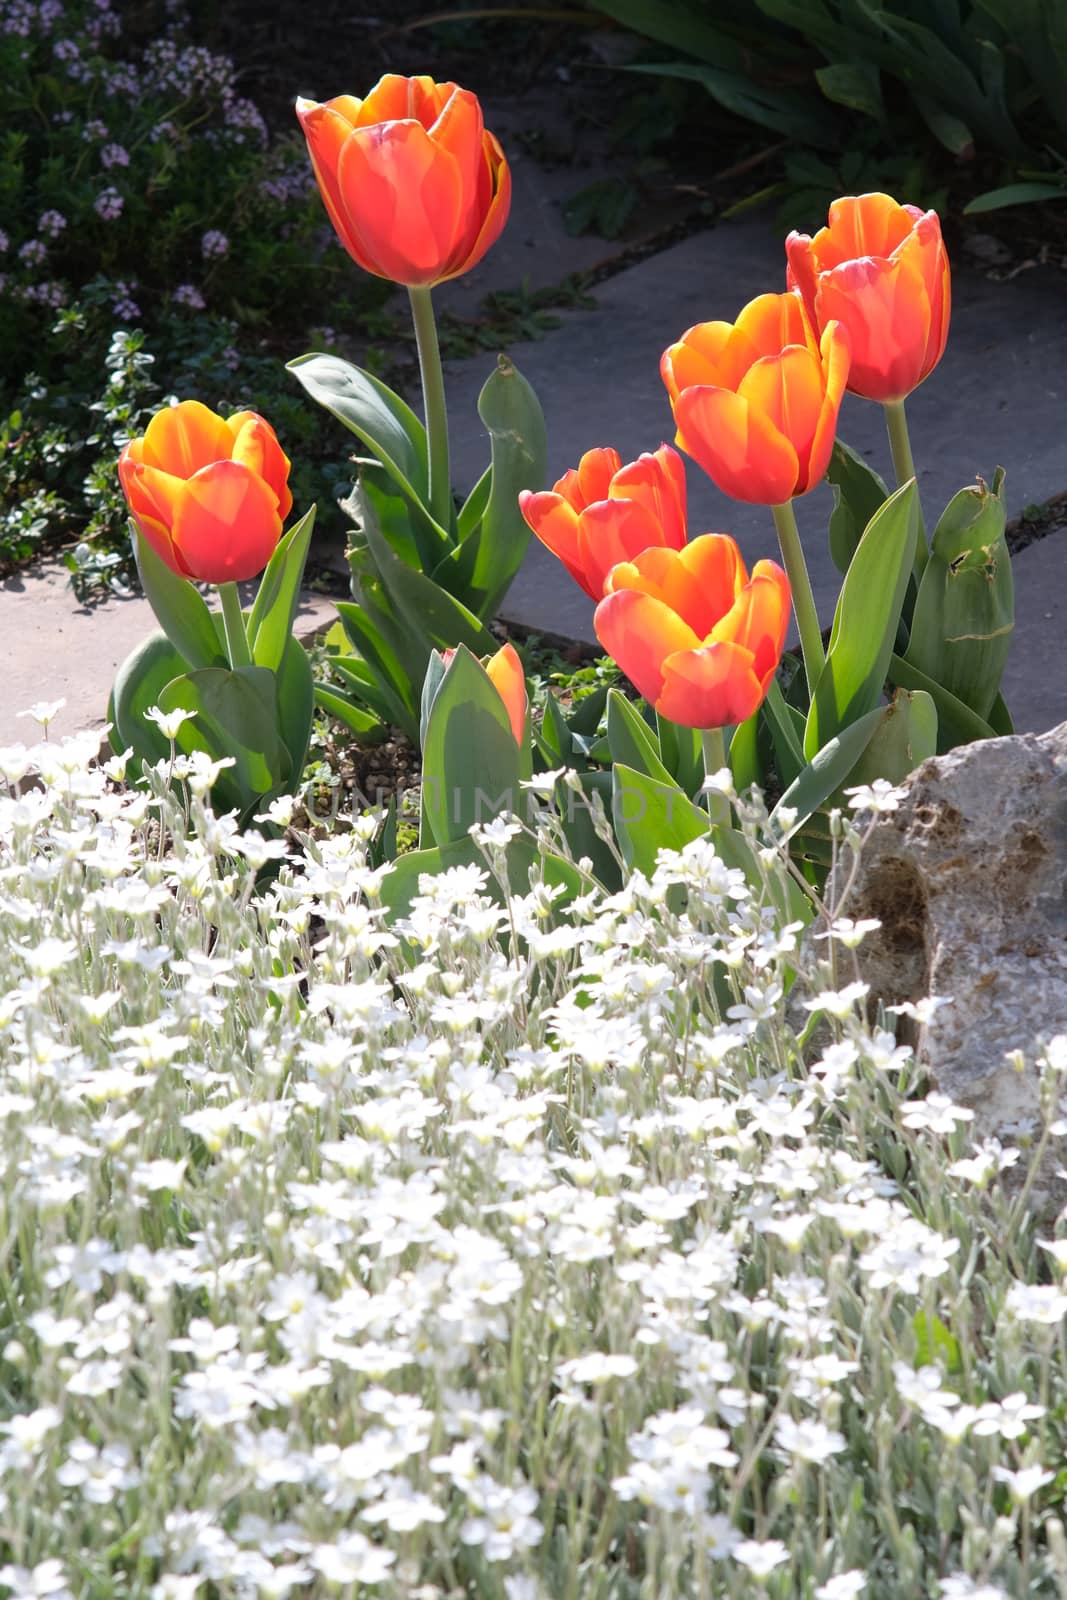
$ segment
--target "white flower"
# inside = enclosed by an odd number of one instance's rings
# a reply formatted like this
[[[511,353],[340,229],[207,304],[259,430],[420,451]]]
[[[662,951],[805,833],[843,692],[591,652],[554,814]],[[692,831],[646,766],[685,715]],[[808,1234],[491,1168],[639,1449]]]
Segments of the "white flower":
[[[10,1590],[7,1600],[74,1600],[62,1563],[55,1559],[48,1559],[38,1564],[31,1570],[16,1565],[6,1565],[0,1569],[0,1585]]]
[[[998,1586],[979,1582],[963,1573],[956,1573],[940,1581],[939,1587],[942,1600],[1011,1600],[1009,1593]]]
[[[374,1545],[363,1535],[354,1530],[342,1534],[335,1543],[325,1543],[314,1546],[309,1553],[310,1563],[328,1583],[344,1586],[353,1585],[373,1585],[387,1581],[391,1577],[390,1568],[397,1562],[395,1553]]]
[[[846,1450],[846,1440],[840,1432],[831,1429],[817,1419],[802,1419],[798,1421],[784,1414],[775,1425],[775,1441],[781,1449],[794,1458],[815,1465],[822,1465],[834,1455]]]
[[[889,813],[896,810],[907,797],[908,791],[903,787],[895,787],[886,780],[878,777],[871,785],[855,786],[845,789],[844,793],[850,797],[849,806],[856,811],[869,811],[876,815]]]
[[[814,1590],[814,1600],[857,1600],[867,1586],[867,1576],[858,1569],[852,1569],[833,1576]]]
[[[978,1408],[978,1415],[972,1431],[979,1436],[999,1435],[1003,1439],[1012,1440],[1022,1437],[1027,1431],[1027,1422],[1041,1418],[1046,1414],[1044,1406],[1030,1403],[1024,1392],[1016,1392],[1006,1396],[999,1402],[989,1402]]]
[[[36,703],[28,709],[17,713],[18,718],[29,717],[38,722],[42,727],[47,728],[67,702],[64,697],[54,701],[41,701]]]
[[[557,1369],[557,1375],[566,1382],[596,1386],[617,1378],[628,1378],[638,1370],[638,1362],[630,1355],[594,1352],[582,1357],[571,1360],[560,1365]]]
[[[768,1578],[774,1570],[789,1559],[789,1552],[783,1541],[772,1539],[763,1541],[745,1540],[735,1545],[731,1553],[734,1558],[758,1579]]]
[[[995,1479],[1006,1484],[1013,1502],[1019,1505],[1024,1503],[1043,1487],[1054,1480],[1055,1474],[1042,1468],[1038,1463],[1013,1471],[998,1465],[993,1465],[992,1474]]]
[[[1052,1326],[1059,1324],[1067,1313],[1067,1294],[1053,1285],[1036,1285],[1015,1283],[1008,1291],[1005,1301],[1005,1309],[1020,1321]]]
[[[165,738],[172,741],[177,738],[184,723],[194,718],[197,713],[180,708],[165,713],[157,704],[145,709],[144,716],[145,720],[155,723]]]
[[[955,1105],[949,1096],[939,1092],[932,1092],[925,1099],[904,1102],[900,1109],[902,1125],[906,1127],[947,1135],[952,1133],[956,1125],[972,1120],[975,1114],[973,1110]]]
[[[481,1548],[484,1558],[492,1562],[508,1561],[520,1550],[536,1546],[543,1537],[543,1525],[532,1515],[539,1505],[536,1490],[526,1484],[510,1489],[484,1476],[478,1478],[468,1489],[468,1498],[478,1514],[467,1519],[460,1527],[459,1536],[462,1543]]]

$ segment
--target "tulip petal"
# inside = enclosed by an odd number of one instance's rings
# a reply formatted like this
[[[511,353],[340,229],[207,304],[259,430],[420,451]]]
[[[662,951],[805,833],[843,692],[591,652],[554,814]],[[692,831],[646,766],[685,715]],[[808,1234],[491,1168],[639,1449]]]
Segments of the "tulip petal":
[[[213,584],[252,578],[263,569],[277,545],[282,529],[276,495],[264,480],[239,462],[222,459],[201,470],[184,484],[176,505],[172,533],[174,545],[191,577]]]
[[[473,239],[465,239],[455,254],[449,269],[440,281],[462,274],[477,264],[499,237],[507,221],[510,210],[512,190],[510,170],[499,143],[488,130],[482,135],[486,157],[473,208],[475,217],[484,217]],[[486,198],[491,195],[486,210]]]
[[[341,149],[337,172],[346,225],[345,233],[377,274],[408,286],[437,282],[454,249],[462,220],[460,177],[455,157],[435,145],[419,122],[403,121],[358,128],[350,134]]]
[[[710,534],[699,537],[679,552],[669,548],[647,548],[612,569],[607,580],[607,592],[631,589],[646,593],[661,601],[685,621],[699,641],[704,639],[723,615],[733,606],[736,594],[748,578],[736,541],[725,535]]]
[[[803,470],[806,465],[819,421],[824,395],[823,375],[819,358],[804,348],[791,345],[756,361],[741,380],[738,392],[749,404],[751,409],[760,413],[792,444]]]
[[[485,663],[485,670],[501,697],[507,710],[513,734],[520,747],[524,744],[527,706],[526,682],[521,660],[513,646],[508,642]]]
[[[222,418],[199,401],[189,400],[160,410],[151,419],[144,434],[141,452],[144,465],[159,468],[177,478],[188,478],[211,463],[229,458],[232,445],[232,436]]]
[[[698,648],[701,642],[692,629],[666,605],[649,595],[632,590],[621,590],[610,594],[599,603],[594,614],[594,627],[599,641],[646,700],[656,706],[662,687],[664,658],[674,653]]]
[[[562,563],[572,578],[596,601],[601,597],[602,590],[594,590],[586,579],[578,542],[578,514],[571,503],[560,494],[552,491],[522,491],[519,496],[519,507],[521,514],[536,536]]]
[[[803,494],[815,487],[825,476],[833,449],[840,407],[851,372],[851,342],[847,331],[839,322],[828,322],[822,336],[820,350],[826,387],[819,420],[807,462],[796,493]]]
[[[351,234],[338,174],[341,153],[353,130],[354,120],[359,118],[359,102],[354,100],[355,112],[347,105],[340,104],[349,97],[340,97],[324,105],[303,101],[297,101],[297,114],[306,139],[314,173],[325,208],[343,246],[364,270],[375,274],[377,269],[373,260],[366,255]]]
[[[787,575],[775,562],[765,560],[757,563],[750,581],[740,592],[732,608],[715,626],[711,633],[712,642],[734,643],[744,648],[752,658],[752,669],[763,691],[776,670],[784,648],[791,608],[791,592]]]
[[[663,664],[663,683],[656,708],[663,717],[682,726],[705,729],[736,725],[748,719],[758,708],[763,698],[763,689],[755,673],[751,654],[740,645],[731,642],[715,643],[693,650],[682,651],[667,657]]]
[[[799,478],[799,464],[796,450],[770,421],[738,395],[724,389],[697,386],[684,391],[674,406],[678,430],[676,442],[699,463],[723,492],[740,501],[763,504],[780,504],[792,497]]]
[[[143,537],[170,569],[182,576],[189,576],[173,545],[170,531],[175,503],[185,482],[153,468],[145,467],[139,459],[142,440],[134,439],[123,449],[117,464],[118,475],[132,518]]]
[[[815,356],[817,348],[816,337],[801,296],[795,292],[760,295],[748,303],[738,315],[730,339],[721,359],[722,386],[737,389],[744,375],[759,358],[779,355],[787,346],[801,346]]]
[[[637,460],[622,467],[615,475],[609,489],[609,498],[624,497],[646,507],[659,531],[654,541],[679,550],[685,544],[687,535],[685,467],[681,457],[670,446],[663,444],[654,453],[643,453]]]
[[[586,580],[584,585],[597,601],[603,596],[605,580],[610,570],[618,564],[632,560],[637,554],[661,543],[661,530],[652,513],[644,506],[632,500],[608,498],[591,504],[578,516],[578,548],[580,565]]]
[[[236,413],[227,419],[227,426],[233,436],[232,460],[241,462],[264,479],[277,496],[279,513],[284,521],[292,507],[292,496],[287,482],[291,465],[289,458],[283,452],[272,427],[256,413],[246,411]]]
[[[899,399],[911,392],[922,379],[930,333],[930,302],[922,276],[910,259],[879,260],[865,257],[845,262],[822,275],[817,295],[817,314],[824,327],[832,318],[840,321],[849,333],[851,344],[850,390],[864,397],[882,402]]]
[[[828,225],[817,233],[811,243],[811,251],[816,271],[821,273],[860,257],[888,258],[910,233],[921,213],[916,207],[902,206],[885,193],[874,192],[858,196],[841,197],[831,204],[828,215]]]
[[[581,503],[577,509],[582,509],[594,502],[608,498],[614,476],[623,467],[619,452],[611,447],[597,447],[584,453],[579,462],[577,473]]]
[[[686,330],[679,341],[669,347],[663,354],[660,365],[661,376],[673,404],[683,390],[694,385],[721,385],[720,358],[733,330],[732,325],[724,321],[711,321],[695,325]]]

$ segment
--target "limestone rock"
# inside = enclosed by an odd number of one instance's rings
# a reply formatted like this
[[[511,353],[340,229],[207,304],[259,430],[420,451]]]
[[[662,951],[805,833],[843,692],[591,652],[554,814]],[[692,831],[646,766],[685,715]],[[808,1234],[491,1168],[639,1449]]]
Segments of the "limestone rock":
[[[879,918],[883,927],[862,946],[864,977],[887,1004],[934,995],[951,997],[953,1003],[939,1008],[918,1039],[919,1056],[940,1090],[975,1111],[974,1137],[998,1136],[1010,1143],[1038,1116],[1037,1078],[1031,1069],[1021,1074],[1004,1056],[1067,1031],[1067,727],[1067,722],[1045,734],[1007,737],[966,746],[924,763],[909,779],[907,797],[898,811],[883,817],[869,839],[847,915]]]

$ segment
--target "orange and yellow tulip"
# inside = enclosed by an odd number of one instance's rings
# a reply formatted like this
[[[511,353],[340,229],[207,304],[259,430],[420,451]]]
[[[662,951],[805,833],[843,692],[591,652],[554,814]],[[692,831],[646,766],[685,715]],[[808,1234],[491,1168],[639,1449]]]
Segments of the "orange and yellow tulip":
[[[741,723],[760,706],[781,658],[790,614],[790,587],[785,573],[774,561],[760,560],[749,577],[736,542],[724,534],[700,535],[680,551],[654,547],[613,568],[607,579],[607,594],[595,610],[594,625],[599,641],[654,709],[673,723],[705,730]]]
[[[237,412],[226,420],[198,401],[185,401],[156,413],[142,436],[129,441],[117,462],[120,482],[138,531],[170,569],[185,578],[217,585],[252,578],[266,566],[281,536],[284,520],[293,504],[288,485],[289,463],[270,424],[252,411]]]
[[[463,274],[477,263],[501,233],[510,208],[511,186],[509,168],[497,139],[485,129],[479,100],[472,92],[422,76],[410,78],[387,73],[363,100],[344,94],[321,104],[301,97],[296,104],[321,196],[341,243],[356,262],[368,272],[406,286],[429,286]]]
[[[818,340],[798,293],[762,294],[744,307],[734,324],[718,321],[695,325],[664,353],[660,364],[677,425],[676,443],[691,455],[725,493],[741,501],[777,506],[815,487],[827,470],[849,366],[848,335],[837,322],[829,321]]]
[[[789,283],[799,290],[814,324],[822,330],[834,319],[847,329],[851,340],[850,392],[881,403],[901,401],[929,375],[943,354],[949,326],[951,295],[949,265],[937,213],[898,203],[883,193],[837,199],[830,207],[828,225],[811,237],[793,231],[786,241]]]
[[[510,642],[504,644],[501,649],[481,663],[504,704],[515,740],[520,747],[524,744],[528,703],[525,677],[521,659]],[[446,649],[442,654],[442,660],[446,668],[456,653],[454,649]]]
[[[686,490],[684,464],[678,454],[665,444],[656,451],[642,454],[637,460],[624,466],[617,450],[604,446],[584,453],[577,469],[569,469],[554,485],[551,492],[521,492],[518,506],[529,526],[594,601],[602,599],[606,575],[617,563],[629,560],[648,547],[659,546],[679,550],[686,542]]]

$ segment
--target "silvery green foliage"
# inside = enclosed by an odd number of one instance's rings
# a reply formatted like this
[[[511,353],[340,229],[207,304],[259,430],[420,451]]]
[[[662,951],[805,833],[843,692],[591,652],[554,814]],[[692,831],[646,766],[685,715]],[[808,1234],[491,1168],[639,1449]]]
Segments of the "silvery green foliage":
[[[863,1018],[854,950],[866,931],[837,906],[823,969],[805,973],[812,1037],[798,1040],[784,1014],[798,938],[700,841],[609,898],[594,889],[561,917],[541,885],[501,906],[486,891],[506,827],[485,834],[485,868],[427,878],[407,924],[385,926],[364,823],[299,849],[270,826],[241,834],[201,804],[212,774],[186,762],[183,810],[158,770],[150,794],[129,790],[78,741],[0,751],[0,1250],[0,1587],[20,1597],[379,1595],[385,1600],[651,1600],[651,1596],[984,1597],[1067,1593],[1067,1549],[1059,1520],[1067,1410],[1065,1240],[1028,1222],[1025,1189],[1001,1190],[997,1176],[1064,1134],[1058,1103],[1067,1043],[1045,1047],[1045,1126],[1019,1130],[1018,1149],[970,1146],[967,1112],[924,1090],[907,1050]],[[858,847],[853,827],[839,824],[841,852]]]

